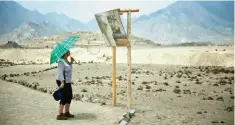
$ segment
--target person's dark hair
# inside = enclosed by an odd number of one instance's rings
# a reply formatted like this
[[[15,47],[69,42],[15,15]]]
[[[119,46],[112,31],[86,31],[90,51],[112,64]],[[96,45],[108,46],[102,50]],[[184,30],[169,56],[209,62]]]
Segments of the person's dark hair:
[[[65,56],[67,52],[66,53],[60,58],[64,58],[64,56]]]
[[[70,51],[68,51],[60,58],[64,58],[64,56]]]

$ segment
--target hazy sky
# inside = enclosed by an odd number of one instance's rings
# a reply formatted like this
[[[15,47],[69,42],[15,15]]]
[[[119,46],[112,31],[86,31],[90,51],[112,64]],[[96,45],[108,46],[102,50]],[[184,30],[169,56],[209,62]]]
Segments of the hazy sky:
[[[91,0],[83,1],[67,1],[63,0],[55,1],[20,1],[16,1],[24,7],[30,10],[36,10],[43,14],[50,13],[48,12],[53,12],[62,13],[68,16],[79,20],[83,22],[86,22],[94,18],[94,14],[109,10],[118,8],[123,9],[127,9],[129,8],[134,9],[138,8],[141,12],[131,14],[133,15],[131,17],[138,16],[145,14],[149,14],[165,7],[177,0],[159,1],[146,1],[142,0],[142,1],[138,0],[134,1],[132,0],[123,1],[125,0],[120,1],[108,0],[110,1],[98,0],[89,1]]]

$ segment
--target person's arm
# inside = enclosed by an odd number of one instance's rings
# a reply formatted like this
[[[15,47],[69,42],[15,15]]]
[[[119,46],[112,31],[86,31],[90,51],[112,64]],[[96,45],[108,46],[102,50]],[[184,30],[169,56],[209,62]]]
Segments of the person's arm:
[[[71,58],[71,64],[70,62],[71,65],[75,63],[73,62],[76,62],[74,58],[73,57],[69,57]]]
[[[62,81],[61,82],[60,88],[64,88],[64,87],[65,77],[64,79],[65,75],[64,77],[64,71],[65,67],[63,62],[61,60],[58,64],[58,80]]]

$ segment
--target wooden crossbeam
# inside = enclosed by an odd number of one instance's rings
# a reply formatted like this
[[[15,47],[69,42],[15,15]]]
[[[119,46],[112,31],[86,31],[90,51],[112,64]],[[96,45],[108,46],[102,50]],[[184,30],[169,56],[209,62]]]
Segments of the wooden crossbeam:
[[[119,15],[123,15],[123,13],[126,13],[130,11],[131,12],[139,12],[139,9],[125,9],[123,10],[119,9]]]
[[[116,42],[116,46],[127,46],[129,43],[130,42],[126,39],[117,39]]]

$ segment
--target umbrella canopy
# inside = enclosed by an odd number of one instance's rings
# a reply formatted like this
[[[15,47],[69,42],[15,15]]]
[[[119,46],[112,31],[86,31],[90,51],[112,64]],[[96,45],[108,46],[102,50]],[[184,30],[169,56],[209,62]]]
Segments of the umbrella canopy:
[[[72,36],[70,37],[69,37],[63,40],[58,43],[57,44],[52,51],[50,57],[50,64],[52,64],[57,61],[60,60],[63,55],[72,48],[74,44],[78,39],[80,37],[76,36]]]

